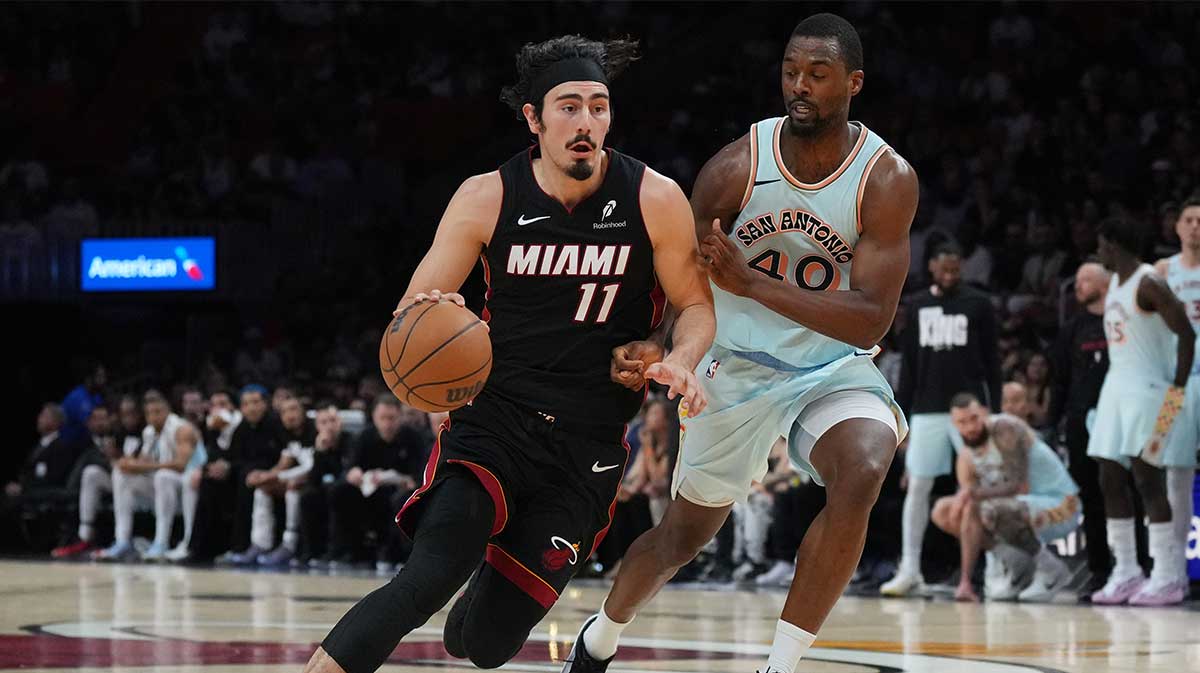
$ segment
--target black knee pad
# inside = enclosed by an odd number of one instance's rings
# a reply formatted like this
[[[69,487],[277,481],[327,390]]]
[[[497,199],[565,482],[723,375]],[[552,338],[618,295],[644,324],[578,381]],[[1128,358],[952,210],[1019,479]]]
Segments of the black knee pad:
[[[327,653],[349,673],[376,670],[387,658],[405,635],[424,624],[451,599],[479,564],[490,536],[493,507],[490,496],[478,481],[470,477],[448,479],[433,493],[422,516],[413,551],[405,568],[389,582],[367,596],[350,610],[331,631],[322,644]]]
[[[514,657],[525,643],[533,627],[540,622],[548,610],[526,593],[501,575],[493,567],[484,564],[474,584],[462,629],[462,644],[470,661],[479,668],[490,669],[499,667]]]

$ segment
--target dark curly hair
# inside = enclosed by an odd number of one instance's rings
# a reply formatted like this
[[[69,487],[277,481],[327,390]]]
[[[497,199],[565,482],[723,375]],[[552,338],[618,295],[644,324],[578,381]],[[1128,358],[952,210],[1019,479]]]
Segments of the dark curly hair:
[[[1146,227],[1142,224],[1124,216],[1112,216],[1101,222],[1098,227],[1098,234],[1132,255],[1140,257],[1145,251],[1146,237],[1145,233]]]
[[[539,43],[527,43],[516,55],[518,82],[501,89],[500,99],[519,114],[526,102],[533,103],[538,120],[541,119],[543,101],[529,101],[530,89],[533,82],[546,67],[563,60],[579,58],[593,59],[600,64],[610,82],[626,69],[628,65],[639,58],[637,41],[626,39],[611,40],[602,42],[588,39],[578,35],[565,35]]]

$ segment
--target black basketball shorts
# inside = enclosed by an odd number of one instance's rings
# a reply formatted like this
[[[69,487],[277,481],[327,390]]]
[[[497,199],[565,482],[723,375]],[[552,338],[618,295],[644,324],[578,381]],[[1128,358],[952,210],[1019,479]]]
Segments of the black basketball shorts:
[[[470,470],[490,494],[495,505],[495,516],[485,562],[549,610],[571,578],[578,572],[608,531],[629,454],[624,425],[580,425],[547,416],[485,391],[468,406],[454,412],[442,426],[424,473],[424,482],[397,514],[396,523],[412,538],[419,523],[422,502],[452,470]]]

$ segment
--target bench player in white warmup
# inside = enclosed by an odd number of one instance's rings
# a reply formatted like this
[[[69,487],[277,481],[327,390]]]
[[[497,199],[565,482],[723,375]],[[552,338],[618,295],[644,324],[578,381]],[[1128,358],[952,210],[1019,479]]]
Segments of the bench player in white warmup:
[[[790,460],[827,488],[827,504],[809,528],[796,557],[796,569],[766,670],[792,673],[850,579],[863,551],[868,517],[906,426],[890,387],[871,360],[877,342],[890,328],[908,267],[910,225],[917,205],[918,183],[914,170],[877,135],[848,117],[850,100],[863,86],[862,47],[855,29],[840,17],[820,13],[799,23],[784,51],[781,78],[787,116],[755,123],[749,133],[719,151],[700,172],[692,197],[704,265],[712,280],[718,327],[714,345],[695,370],[710,403],[700,414],[682,414],[685,431],[672,487],[672,500],[662,522],[631,545],[602,611],[585,622],[563,671],[594,673],[604,670],[616,652],[618,636],[642,606],[713,537],[726,519],[734,501],[745,501],[753,483],[765,475],[769,451],[778,437],[787,437]],[[643,342],[614,353],[647,363],[662,354]]]
[[[1100,460],[1100,482],[1104,497],[1109,545],[1116,560],[1107,583],[1091,597],[1094,604],[1168,605],[1183,602],[1188,584],[1182,580],[1184,557],[1172,527],[1172,509],[1167,497],[1164,467],[1188,460],[1171,454],[1181,445],[1167,441],[1185,399],[1185,389],[1193,364],[1195,334],[1183,306],[1151,266],[1142,262],[1138,255],[1143,243],[1144,224],[1114,217],[1101,223],[1099,231],[1099,258],[1114,273],[1107,296],[1104,320],[1111,366],[1101,389],[1087,455]],[[1128,470],[1132,472],[1149,521],[1149,547],[1154,566],[1148,583],[1136,560],[1133,495],[1128,488]]]

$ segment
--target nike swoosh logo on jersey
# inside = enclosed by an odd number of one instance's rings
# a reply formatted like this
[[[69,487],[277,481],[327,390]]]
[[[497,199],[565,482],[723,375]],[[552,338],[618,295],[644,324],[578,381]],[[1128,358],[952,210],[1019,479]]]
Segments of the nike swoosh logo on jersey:
[[[552,216],[541,216],[529,219],[525,219],[525,217],[523,214],[519,216],[517,223],[518,226],[523,226],[531,223],[550,218]]]
[[[775,180],[755,181],[754,184],[755,187],[781,181],[781,179],[773,179]]]
[[[619,467],[619,464],[615,464],[607,466],[600,466],[597,460],[590,469],[595,473],[600,473],[608,471]]]

